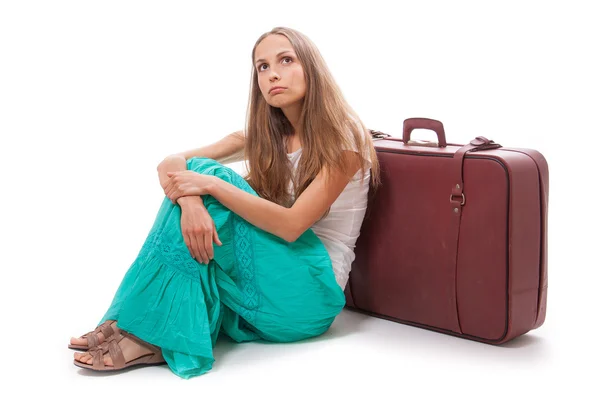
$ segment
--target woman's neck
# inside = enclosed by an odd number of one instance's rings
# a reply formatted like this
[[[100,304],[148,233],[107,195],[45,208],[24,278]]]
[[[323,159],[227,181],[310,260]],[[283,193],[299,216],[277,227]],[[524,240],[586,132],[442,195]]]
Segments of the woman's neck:
[[[293,134],[289,136],[288,135],[286,142],[286,146],[287,152],[288,154],[292,153],[296,151],[302,146],[298,135]]]

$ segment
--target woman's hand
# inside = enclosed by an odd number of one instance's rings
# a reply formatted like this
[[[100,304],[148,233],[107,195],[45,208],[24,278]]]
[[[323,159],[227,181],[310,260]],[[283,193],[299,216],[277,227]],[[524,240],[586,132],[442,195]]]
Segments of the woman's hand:
[[[215,183],[216,176],[200,174],[194,171],[185,170],[185,171],[166,172],[169,179],[164,189],[166,196],[175,204],[178,198],[184,196],[201,195],[210,194],[210,192]]]
[[[199,203],[187,203],[181,209],[181,229],[185,243],[194,259],[207,265],[214,256],[212,241],[214,240],[220,247],[222,244],[217,234],[217,230],[213,220],[205,207]]]
[[[167,173],[169,171],[183,171],[187,170],[187,161],[182,155],[175,154],[167,156],[157,167],[157,170],[160,184],[164,191],[169,180]]]

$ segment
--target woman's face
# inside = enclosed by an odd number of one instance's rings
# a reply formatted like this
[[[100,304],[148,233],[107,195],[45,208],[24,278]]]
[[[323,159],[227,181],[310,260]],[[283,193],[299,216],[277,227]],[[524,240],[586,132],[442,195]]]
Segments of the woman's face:
[[[267,103],[273,107],[284,108],[303,100],[306,92],[306,87],[303,69],[292,47],[290,42],[284,35],[274,34],[266,37],[258,44],[255,50],[255,68],[257,72],[259,87]],[[286,88],[279,91],[269,91],[275,86],[280,86]]]

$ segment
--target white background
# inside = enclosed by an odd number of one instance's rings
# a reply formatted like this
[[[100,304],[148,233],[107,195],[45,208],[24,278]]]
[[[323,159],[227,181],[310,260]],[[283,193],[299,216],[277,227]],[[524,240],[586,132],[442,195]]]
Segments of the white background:
[[[598,113],[599,108],[598,15],[589,1],[403,2],[251,1],[247,2],[137,1],[17,1],[0,2],[0,126],[2,313],[2,390],[16,389],[12,396],[55,393],[64,398],[150,397],[205,398],[357,398],[376,393],[381,398],[519,398],[555,394],[587,398],[598,392],[598,238]],[[93,328],[105,311],[123,275],[139,251],[163,198],[155,166],[168,154],[207,145],[243,127],[249,91],[252,47],[258,36],[276,26],[289,26],[306,34],[316,43],[344,94],[368,127],[400,137],[404,118],[427,117],[443,121],[449,143],[464,143],[481,134],[505,146],[539,149],[550,165],[548,314],[545,325],[504,346],[487,345],[344,311],[324,337],[303,343],[282,345],[220,343],[215,351],[216,364],[211,372],[185,382],[163,366],[112,374],[89,373],[74,366],[68,340]],[[413,138],[431,140],[434,132],[419,130]]]

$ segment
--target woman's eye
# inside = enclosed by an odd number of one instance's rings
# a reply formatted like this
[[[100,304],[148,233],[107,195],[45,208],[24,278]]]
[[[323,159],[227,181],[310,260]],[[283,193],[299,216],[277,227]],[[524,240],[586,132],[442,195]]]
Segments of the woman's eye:
[[[263,64],[265,63],[261,64],[258,68],[260,72],[261,71],[263,70],[262,67],[263,66],[268,64]],[[284,57],[283,60],[288,59],[291,61],[293,60],[292,58],[288,56],[289,57]]]

